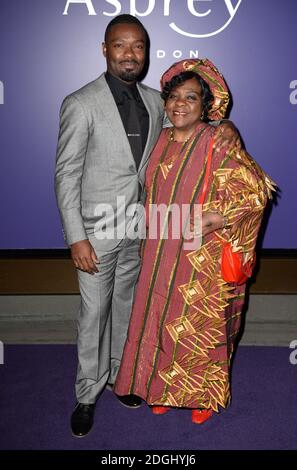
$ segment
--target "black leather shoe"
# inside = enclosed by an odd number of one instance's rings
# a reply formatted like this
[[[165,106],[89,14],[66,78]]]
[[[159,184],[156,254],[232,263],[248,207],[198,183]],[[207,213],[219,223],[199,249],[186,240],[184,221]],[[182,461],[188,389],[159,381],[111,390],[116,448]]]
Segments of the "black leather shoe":
[[[140,407],[142,402],[141,398],[135,395],[131,394],[129,395],[122,395],[124,396],[117,395],[117,397],[121,403],[123,405],[129,408],[136,408]]]
[[[95,409],[95,404],[87,404],[77,403],[77,404],[72,414],[71,419],[71,428],[73,436],[78,437],[83,437],[87,435],[91,431],[93,424],[94,415]]]

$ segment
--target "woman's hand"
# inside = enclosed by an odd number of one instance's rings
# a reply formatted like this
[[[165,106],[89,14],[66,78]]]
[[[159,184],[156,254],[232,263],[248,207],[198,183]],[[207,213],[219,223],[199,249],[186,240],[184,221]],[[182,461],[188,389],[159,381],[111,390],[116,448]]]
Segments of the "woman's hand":
[[[190,225],[192,233],[194,231],[194,236],[198,237],[199,236],[204,236],[217,230],[224,228],[226,224],[226,219],[220,214],[216,212],[205,212],[202,216],[202,222],[199,228],[199,218],[197,224],[192,220]]]
[[[215,140],[214,145],[215,151],[219,151],[226,147],[230,148],[234,148],[236,150],[240,150],[242,147],[239,132],[231,121],[224,121],[219,125],[217,126],[216,131],[214,137]]]

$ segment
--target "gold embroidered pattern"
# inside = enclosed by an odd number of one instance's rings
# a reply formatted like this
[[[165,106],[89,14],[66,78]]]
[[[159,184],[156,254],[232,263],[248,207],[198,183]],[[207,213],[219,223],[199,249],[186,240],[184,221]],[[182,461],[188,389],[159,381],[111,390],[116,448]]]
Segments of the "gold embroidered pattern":
[[[240,289],[224,281],[221,276],[220,261],[222,250],[222,241],[231,242],[233,250],[244,252],[245,261],[253,255],[258,231],[267,198],[271,197],[271,192],[274,188],[274,184],[245,152],[234,152],[221,162],[221,167],[214,171],[213,186],[209,197],[210,201],[204,204],[203,211],[219,211],[223,216],[228,218],[228,226],[221,230],[198,250],[185,254],[192,271],[183,278],[185,283],[177,286],[181,300],[176,304],[180,311],[169,313],[170,321],[165,316],[161,334],[166,346],[169,338],[169,356],[163,354],[159,369],[154,369],[151,376],[156,372],[164,384],[163,392],[152,388],[148,395],[148,403],[191,408],[211,408],[216,412],[220,407],[226,407],[230,400],[229,372],[234,340],[239,330],[240,322],[240,310],[244,296],[244,286]],[[172,159],[159,165],[165,180],[173,164]],[[228,168],[223,167],[227,162],[232,162]]]
[[[177,156],[172,156],[172,157],[167,159],[167,160],[163,162],[159,165],[162,172],[162,174],[165,180],[166,180],[167,176],[171,169]]]
[[[200,281],[196,280],[187,284],[182,285],[178,287],[179,290],[182,294],[185,301],[188,305],[190,305],[205,297],[206,294],[204,290]]]
[[[186,370],[187,364],[187,360],[175,363],[171,369],[164,369],[158,373],[160,377],[171,386],[171,390],[166,397],[161,397],[155,398],[154,402],[169,406],[183,406],[191,408],[199,398],[199,407],[210,408],[218,412],[218,406],[226,407],[230,399],[229,380],[228,374],[222,370],[221,365],[212,361],[207,357],[197,360],[197,372],[192,368],[189,374]],[[183,368],[180,362],[185,363]]]
[[[189,253],[187,256],[190,262],[197,271],[207,273],[209,269],[212,265],[213,264],[213,260],[210,254],[205,246],[202,246],[200,250]]]
[[[240,160],[241,164],[239,167],[231,168],[220,168],[214,172],[214,182],[217,192],[217,198],[204,206],[204,210],[209,211],[220,210],[221,214],[228,218],[228,224],[232,229],[227,239],[231,242],[233,251],[240,251],[245,253],[245,262],[254,257],[254,251],[259,228],[266,203],[268,198],[272,198],[272,193],[275,189],[276,185],[263,171],[251,157],[244,151],[234,152],[230,155],[230,159]]]
[[[172,322],[167,324],[166,327],[167,330],[170,335],[175,342],[181,339],[194,334],[195,330],[188,319],[186,318],[181,317],[176,319]]]

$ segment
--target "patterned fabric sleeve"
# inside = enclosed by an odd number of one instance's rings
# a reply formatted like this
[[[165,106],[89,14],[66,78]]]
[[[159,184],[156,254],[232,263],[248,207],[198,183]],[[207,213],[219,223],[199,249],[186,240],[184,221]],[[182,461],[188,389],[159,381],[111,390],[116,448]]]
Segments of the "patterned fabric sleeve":
[[[257,238],[263,215],[264,210],[268,200],[272,198],[272,191],[275,191],[276,184],[269,178],[255,161],[251,157],[247,152],[242,150],[239,152],[232,152],[225,156],[220,166],[214,173],[213,189],[214,199],[207,203],[203,209],[209,211],[217,211],[227,218],[227,226],[221,233],[222,237],[227,241],[231,242],[233,251],[242,251],[245,255],[245,262],[252,258],[254,253]]]

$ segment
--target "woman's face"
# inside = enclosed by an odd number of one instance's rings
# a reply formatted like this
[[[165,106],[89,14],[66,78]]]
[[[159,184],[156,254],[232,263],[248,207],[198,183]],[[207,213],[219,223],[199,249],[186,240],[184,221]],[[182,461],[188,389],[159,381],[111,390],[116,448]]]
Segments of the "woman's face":
[[[195,78],[192,78],[175,87],[171,92],[166,102],[165,108],[168,116],[173,125],[180,131],[193,131],[197,125],[201,120],[202,109],[201,86]]]

